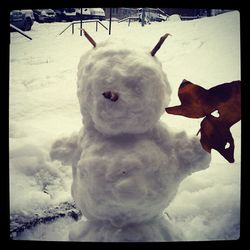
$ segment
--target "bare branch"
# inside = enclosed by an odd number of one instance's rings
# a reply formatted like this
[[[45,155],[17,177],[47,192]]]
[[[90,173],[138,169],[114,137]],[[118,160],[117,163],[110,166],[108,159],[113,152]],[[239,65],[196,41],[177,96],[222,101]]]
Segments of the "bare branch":
[[[85,36],[91,44],[95,47],[96,47],[96,43],[92,37],[83,29],[82,29],[84,33]]]
[[[167,33],[163,36],[162,36],[156,45],[151,52],[151,54],[153,57],[160,48],[163,43],[168,36],[172,34]]]

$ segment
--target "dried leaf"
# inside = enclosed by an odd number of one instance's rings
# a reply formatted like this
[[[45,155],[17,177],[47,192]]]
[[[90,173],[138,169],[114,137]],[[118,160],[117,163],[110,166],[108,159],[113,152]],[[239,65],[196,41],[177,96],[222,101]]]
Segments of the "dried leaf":
[[[185,116],[191,118],[200,118],[205,117],[201,123],[201,127],[199,131],[201,134],[201,139],[200,139],[202,146],[206,151],[211,152],[211,149],[215,149],[230,162],[234,162],[234,141],[230,131],[230,127],[241,119],[241,81],[236,81],[221,84],[207,90],[200,86],[194,84],[184,79],[179,88],[178,95],[182,105],[166,108],[166,112],[172,114]],[[217,110],[220,117],[215,117],[210,114]]]
[[[218,151],[228,162],[233,163],[234,161],[234,141],[229,127],[224,121],[222,118],[217,118],[211,115],[208,115],[202,120],[201,125],[200,131],[201,135],[200,141],[203,148],[205,150],[210,153],[212,148]]]

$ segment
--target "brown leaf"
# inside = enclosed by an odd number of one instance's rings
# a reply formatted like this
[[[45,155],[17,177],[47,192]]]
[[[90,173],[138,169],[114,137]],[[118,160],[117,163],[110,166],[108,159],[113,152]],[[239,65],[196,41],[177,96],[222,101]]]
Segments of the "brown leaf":
[[[211,115],[208,115],[202,120],[201,125],[200,131],[201,135],[200,141],[203,148],[205,150],[210,153],[212,148],[216,150],[227,160],[231,163],[235,162],[234,161],[234,141],[229,128],[222,118],[218,118]]]
[[[221,118],[223,118],[224,122],[230,127],[241,119],[241,81],[234,81],[230,83],[226,83],[219,85],[218,85],[208,90],[209,94],[208,97],[216,106]]]
[[[201,123],[201,127],[199,131],[201,134],[201,139],[200,139],[202,146],[206,151],[211,152],[211,149],[215,149],[221,154],[230,162],[234,162],[234,141],[230,131],[230,127],[241,119],[241,81],[233,81],[229,83],[223,83],[207,90],[184,79],[179,88],[178,95],[182,105],[166,108],[166,112],[172,114],[185,116],[191,118],[200,118],[205,117]],[[220,117],[215,117],[210,114],[217,110]],[[228,143],[229,147],[225,147]]]

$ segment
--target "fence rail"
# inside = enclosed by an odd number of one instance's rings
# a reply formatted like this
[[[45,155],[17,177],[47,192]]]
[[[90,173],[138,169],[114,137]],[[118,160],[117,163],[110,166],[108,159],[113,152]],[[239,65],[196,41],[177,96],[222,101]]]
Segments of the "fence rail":
[[[98,24],[99,24],[104,28],[107,30],[109,29],[97,19],[93,19],[91,20],[85,20],[81,22],[82,21],[77,21],[73,22],[70,24],[61,32],[58,34],[61,35],[63,33],[70,27],[72,28],[72,34],[74,34],[75,26],[76,24],[87,23],[95,22],[96,24],[96,31],[98,31]]]
[[[129,16],[131,17],[127,17],[120,20],[117,22],[120,23],[126,21],[128,21],[128,26],[130,26],[131,19],[133,21],[139,21],[139,17],[133,16]]]
[[[12,28],[27,38],[31,40],[32,40],[32,38],[24,33],[24,32],[15,26],[11,24],[10,25],[11,29]]]

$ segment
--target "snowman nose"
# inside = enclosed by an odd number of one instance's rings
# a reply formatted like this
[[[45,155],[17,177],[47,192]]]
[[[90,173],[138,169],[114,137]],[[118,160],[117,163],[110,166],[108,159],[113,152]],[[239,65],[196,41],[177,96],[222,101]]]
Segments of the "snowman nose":
[[[110,101],[116,102],[119,98],[119,97],[118,93],[111,91],[107,91],[101,94],[105,97],[104,98],[111,100]]]

